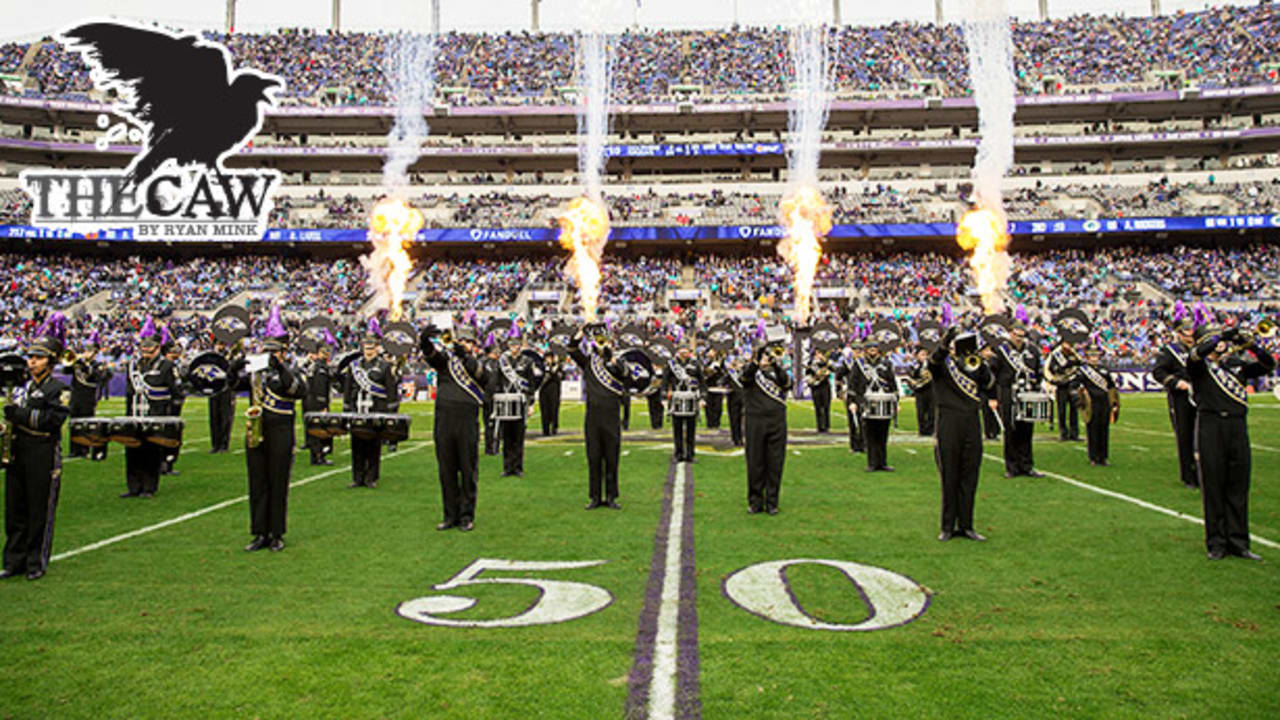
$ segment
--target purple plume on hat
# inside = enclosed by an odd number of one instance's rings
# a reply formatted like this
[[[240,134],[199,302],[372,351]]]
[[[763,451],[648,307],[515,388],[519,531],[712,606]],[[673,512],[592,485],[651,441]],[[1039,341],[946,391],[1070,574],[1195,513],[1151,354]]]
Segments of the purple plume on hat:
[[[1195,326],[1199,327],[1200,326],[1209,323],[1209,318],[1207,309],[1201,301],[1197,301],[1193,307],[1193,319]]]
[[[519,338],[521,334],[520,329],[517,323],[513,322],[510,326],[507,334],[509,338]]]
[[[1177,300],[1174,305],[1173,320],[1176,322],[1181,320],[1186,314],[1186,308],[1184,304],[1181,300]]]
[[[332,347],[336,347],[339,344],[329,327],[324,327],[322,340],[328,345]]]
[[[88,344],[95,346],[99,345],[101,340],[99,331],[95,328],[91,333],[88,339]]]
[[[371,317],[368,322],[367,329],[368,333],[381,338],[382,334],[381,328],[376,315]]]
[[[1019,303],[1016,308],[1015,316],[1020,322],[1027,323],[1029,322],[1028,314],[1024,304]]]
[[[157,332],[153,316],[148,316],[148,317],[138,335],[138,339],[147,339],[154,338]]]
[[[168,325],[165,325],[160,327],[160,344],[165,345],[169,344],[172,340],[169,330]]]
[[[61,345],[65,346],[66,342],[66,317],[60,312],[54,311],[47,317],[38,334],[41,335],[54,338]]]
[[[767,326],[765,321],[762,317],[757,323],[753,335],[754,339],[762,339],[766,338]]]
[[[288,333],[280,314],[280,306],[274,303],[271,308],[264,332],[265,337],[274,338],[286,337]]]
[[[949,326],[953,324],[954,320],[953,308],[949,302],[944,302],[942,306],[942,310],[940,324],[943,326]]]
[[[678,342],[682,341],[684,337],[685,332],[683,326],[676,324],[673,329],[676,340]]]
[[[474,325],[476,318],[476,312],[473,308],[466,311],[463,316],[463,321],[468,324]]]
[[[495,341],[494,335],[495,334],[491,331],[487,333],[485,340],[484,347],[488,348],[492,347]]]

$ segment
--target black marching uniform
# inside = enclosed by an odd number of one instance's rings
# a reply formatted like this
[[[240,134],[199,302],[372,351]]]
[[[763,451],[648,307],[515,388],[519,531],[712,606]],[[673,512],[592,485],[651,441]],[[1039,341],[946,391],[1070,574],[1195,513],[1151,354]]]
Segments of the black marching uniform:
[[[746,365],[742,375],[744,391],[745,451],[747,469],[749,512],[776,514],[778,510],[780,487],[786,454],[787,438],[787,394],[792,385],[791,378],[778,361],[764,367],[758,365],[758,356]]]
[[[1181,482],[1188,488],[1197,488],[1201,485],[1195,452],[1195,427],[1197,412],[1191,392],[1176,388],[1178,381],[1192,382],[1187,366],[1190,349],[1177,340],[1162,347],[1157,354],[1151,373],[1154,379],[1163,386],[1166,392],[1169,415],[1176,442]]]
[[[5,420],[13,423],[12,459],[5,469],[5,525],[6,541],[3,553],[3,570],[6,577],[25,573],[29,579],[37,579],[45,573],[50,557],[55,516],[61,481],[61,428],[70,413],[63,396],[66,386],[46,372],[41,379],[31,378],[14,393],[14,403],[3,408]]]
[[[1087,364],[1080,366],[1080,379],[1083,390],[1088,393],[1090,401],[1090,414],[1086,421],[1087,448],[1090,461],[1095,464],[1104,465],[1108,463],[1109,453],[1109,431],[1112,420],[1113,404],[1117,399],[1116,384],[1112,375],[1106,368],[1100,365]]]
[[[1197,413],[1196,444],[1204,509],[1206,548],[1212,558],[1227,554],[1251,557],[1248,524],[1248,500],[1251,478],[1251,451],[1247,420],[1248,400],[1245,384],[1249,379],[1268,375],[1276,369],[1276,359],[1255,343],[1247,349],[1255,358],[1250,362],[1236,354],[1214,360],[1208,359],[1219,338],[1215,335],[1197,344],[1188,355],[1187,368],[1192,382]]]
[[[1028,475],[1033,477],[1038,474],[1034,469],[1033,440],[1036,423],[1016,421],[1016,400],[1017,393],[1035,391],[1040,385],[1040,362],[1039,351],[1030,343],[1024,341],[1020,349],[1008,343],[1001,344],[996,350],[992,369],[995,374],[998,391],[998,409],[1005,430],[1004,439],[1004,455],[1006,476]]]
[[[126,415],[136,417],[172,416],[170,401],[177,381],[172,362],[161,355],[149,360],[138,358],[131,360],[128,373],[128,385],[126,395]],[[154,443],[144,441],[137,447],[125,449],[125,462],[127,491],[122,497],[149,497],[157,491],[162,463],[168,450]]]
[[[1050,353],[1046,362],[1046,376],[1054,386],[1056,411],[1060,440],[1066,441],[1079,440],[1079,415],[1078,406],[1073,397],[1078,385],[1074,373],[1080,363],[1067,356],[1063,345],[1059,344]]]
[[[553,353],[548,353],[544,358],[546,370],[544,381],[538,392],[539,410],[543,436],[550,436],[558,434],[560,404],[564,371],[559,357]]]
[[[523,477],[524,448],[527,426],[527,412],[532,400],[533,392],[530,382],[520,374],[521,366],[528,361],[517,354],[513,360],[511,354],[503,354],[499,360],[499,369],[502,375],[499,385],[500,392],[521,395],[520,418],[516,420],[495,420],[502,448],[503,464],[503,476]]]
[[[855,410],[855,406],[861,406],[863,401],[856,391],[856,385],[853,380],[853,365],[861,360],[856,358],[849,362],[841,363],[837,371],[837,380],[843,389],[850,448],[851,452],[858,453],[865,451],[865,444],[864,431],[860,418]]]
[[[175,364],[175,382],[171,391],[170,412],[173,416],[181,417],[189,385],[187,376],[179,374]],[[175,467],[180,454],[180,447],[161,447],[162,459],[160,471],[162,475],[179,475]]]
[[[727,398],[727,404],[732,443],[737,447],[744,446],[744,388],[741,376],[741,368],[736,368],[731,365],[726,368],[729,391]]]
[[[829,361],[825,359],[820,360],[815,359],[811,361],[806,374],[806,383],[810,392],[814,407],[817,432],[822,433],[829,433],[830,425],[831,387],[831,374]]]
[[[859,412],[866,412],[866,396],[869,392],[897,394],[896,378],[888,358],[881,357],[874,360],[862,359],[855,361],[850,376],[854,394],[860,399]],[[860,418],[866,445],[867,461],[867,469],[874,471],[893,470],[887,464],[887,445],[891,419],[869,419],[864,416]]]
[[[483,360],[466,352],[457,344],[447,350],[433,342],[430,335],[424,334],[420,340],[420,346],[429,365],[436,370],[438,379],[433,426],[433,439],[441,489],[443,522],[436,528],[442,530],[460,526],[468,530],[474,521],[478,492],[479,422],[486,395],[483,389],[486,380]]]
[[[926,360],[913,363],[908,376],[908,382],[912,389],[915,400],[915,408],[917,424],[917,435],[922,436],[930,436],[934,433],[935,417],[936,411],[933,393],[933,379]]]
[[[657,430],[662,428],[665,409],[662,391],[660,387],[655,386],[650,391],[646,397],[647,401],[651,429]]]
[[[589,476],[589,509],[606,505],[614,506],[619,493],[618,474],[621,441],[620,414],[621,399],[628,394],[624,384],[625,370],[608,352],[594,351],[586,354],[580,342],[570,351],[570,357],[581,369],[587,402],[584,423],[584,430]]]
[[[724,397],[728,392],[726,371],[723,361],[714,358],[703,368],[703,378],[707,389],[705,409],[706,425],[708,430],[720,428]]]
[[[692,392],[697,394],[700,402],[707,396],[703,378],[703,372],[699,362],[693,356],[683,361],[677,357],[670,361],[663,380],[663,388],[666,393],[681,392]],[[691,415],[672,415],[674,446],[674,457],[677,462],[690,462],[694,460],[696,440],[696,426],[698,418],[698,408],[696,404]]]
[[[100,387],[108,383],[111,377],[111,372],[93,358],[87,361],[79,360],[69,367],[71,379],[69,408],[71,419],[95,416]],[[108,442],[98,447],[90,447],[69,441],[67,457],[88,457],[94,461],[104,460],[107,456]]]
[[[272,355],[266,369],[256,371],[244,380],[240,389],[250,391],[250,404],[260,407],[261,440],[256,444],[246,431],[246,456],[251,522],[250,530],[255,539],[246,550],[257,550],[266,547],[278,551],[284,547],[282,538],[286,531],[287,499],[296,443],[295,424],[295,401],[306,397],[307,380],[298,369]]]
[[[995,378],[986,363],[980,363],[975,371],[969,373],[957,362],[944,341],[930,356],[929,369],[933,378],[935,404],[937,408],[935,439],[935,458],[941,481],[941,540],[949,539],[954,533],[966,534],[973,531],[974,500],[979,479],[983,450],[983,437],[979,422],[980,410],[985,404],[984,392],[989,392],[994,388]]]
[[[389,395],[393,390],[390,385],[393,379],[392,370],[389,363],[379,357],[368,360],[362,356],[349,364],[344,375],[344,411],[364,414],[387,412]],[[361,438],[352,433],[350,441],[353,479],[350,487],[362,486],[376,489],[380,474],[380,465],[382,441],[377,438]]]
[[[328,412],[330,408],[332,389],[332,382],[329,365],[320,358],[312,361],[306,372],[306,392],[302,399],[303,413],[318,412]],[[320,438],[307,432],[305,442],[309,452],[311,466],[333,464],[330,458],[333,448],[332,436]]]
[[[500,391],[501,379],[501,374],[497,358],[486,356],[482,359],[483,369],[483,375],[486,379],[483,398],[483,427],[484,451],[486,455],[497,455],[499,451],[499,445],[494,418],[494,406],[493,395]]]

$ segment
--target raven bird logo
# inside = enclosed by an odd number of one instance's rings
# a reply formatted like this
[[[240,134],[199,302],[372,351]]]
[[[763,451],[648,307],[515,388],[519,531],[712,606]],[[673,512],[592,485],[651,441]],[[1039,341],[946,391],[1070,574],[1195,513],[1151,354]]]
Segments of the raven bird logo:
[[[79,52],[90,69],[95,86],[102,90],[114,89],[122,98],[114,110],[143,130],[142,148],[125,172],[125,186],[140,186],[170,160],[180,166],[201,165],[221,176],[225,157],[237,151],[260,130],[263,119],[259,103],[275,106],[274,90],[284,88],[282,79],[253,70],[233,70],[231,55],[224,46],[194,35],[172,33],[162,30],[112,21],[81,24],[61,33],[59,40],[70,50]]]

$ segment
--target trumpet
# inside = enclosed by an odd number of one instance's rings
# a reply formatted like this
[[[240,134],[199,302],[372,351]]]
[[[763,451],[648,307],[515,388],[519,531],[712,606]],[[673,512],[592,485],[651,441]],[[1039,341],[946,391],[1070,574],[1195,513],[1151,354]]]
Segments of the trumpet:
[[[780,343],[773,343],[768,346],[769,353],[776,359],[782,359],[786,353],[786,347]]]
[[[964,369],[969,372],[977,371],[982,363],[982,359],[977,353],[964,356],[962,362]]]
[[[439,336],[439,341],[443,344],[447,346],[453,344],[453,338],[451,329],[446,329],[441,332]]]
[[[1256,324],[1253,330],[1244,329],[1240,329],[1235,332],[1232,344],[1233,346],[1233,352],[1245,349],[1254,344],[1255,341],[1260,338],[1269,338],[1275,336],[1277,329],[1276,325],[1273,320],[1265,319]]]

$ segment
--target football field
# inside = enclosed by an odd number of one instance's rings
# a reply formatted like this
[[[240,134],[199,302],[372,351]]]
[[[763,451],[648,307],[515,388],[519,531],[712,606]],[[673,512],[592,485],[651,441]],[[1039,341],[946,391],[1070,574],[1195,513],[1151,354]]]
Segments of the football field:
[[[1280,697],[1280,401],[1255,396],[1249,421],[1253,453],[1251,527],[1262,562],[1205,559],[1200,497],[1180,484],[1163,396],[1125,396],[1120,423],[1112,427],[1112,466],[1090,467],[1082,443],[1063,442],[1040,426],[1034,456],[1047,477],[1004,479],[1000,442],[988,440],[976,505],[976,528],[990,540],[938,542],[939,486],[930,439],[916,436],[913,407],[906,402],[888,451],[895,473],[864,473],[865,455],[850,455],[839,402],[831,435],[816,435],[811,405],[794,403],[779,515],[747,515],[744,458],[723,430],[700,429],[696,464],[672,465],[670,430],[650,431],[644,402],[636,402],[621,461],[621,510],[585,510],[587,483],[579,404],[564,406],[561,435],[544,439],[532,419],[523,478],[501,478],[501,457],[482,456],[475,532],[436,532],[441,500],[431,439],[432,403],[415,403],[412,438],[383,455],[380,487],[351,489],[347,440],[336,441],[334,467],[311,467],[303,447],[294,465],[285,551],[250,553],[242,420],[237,420],[230,455],[210,455],[205,401],[188,401],[186,440],[175,477],[164,477],[154,499],[117,499],[124,488],[122,447],[112,444],[107,462],[66,461],[50,571],[43,580],[0,582],[0,718],[1020,718],[1049,716],[1115,718],[1275,718]],[[101,414],[122,411],[115,400]]]

